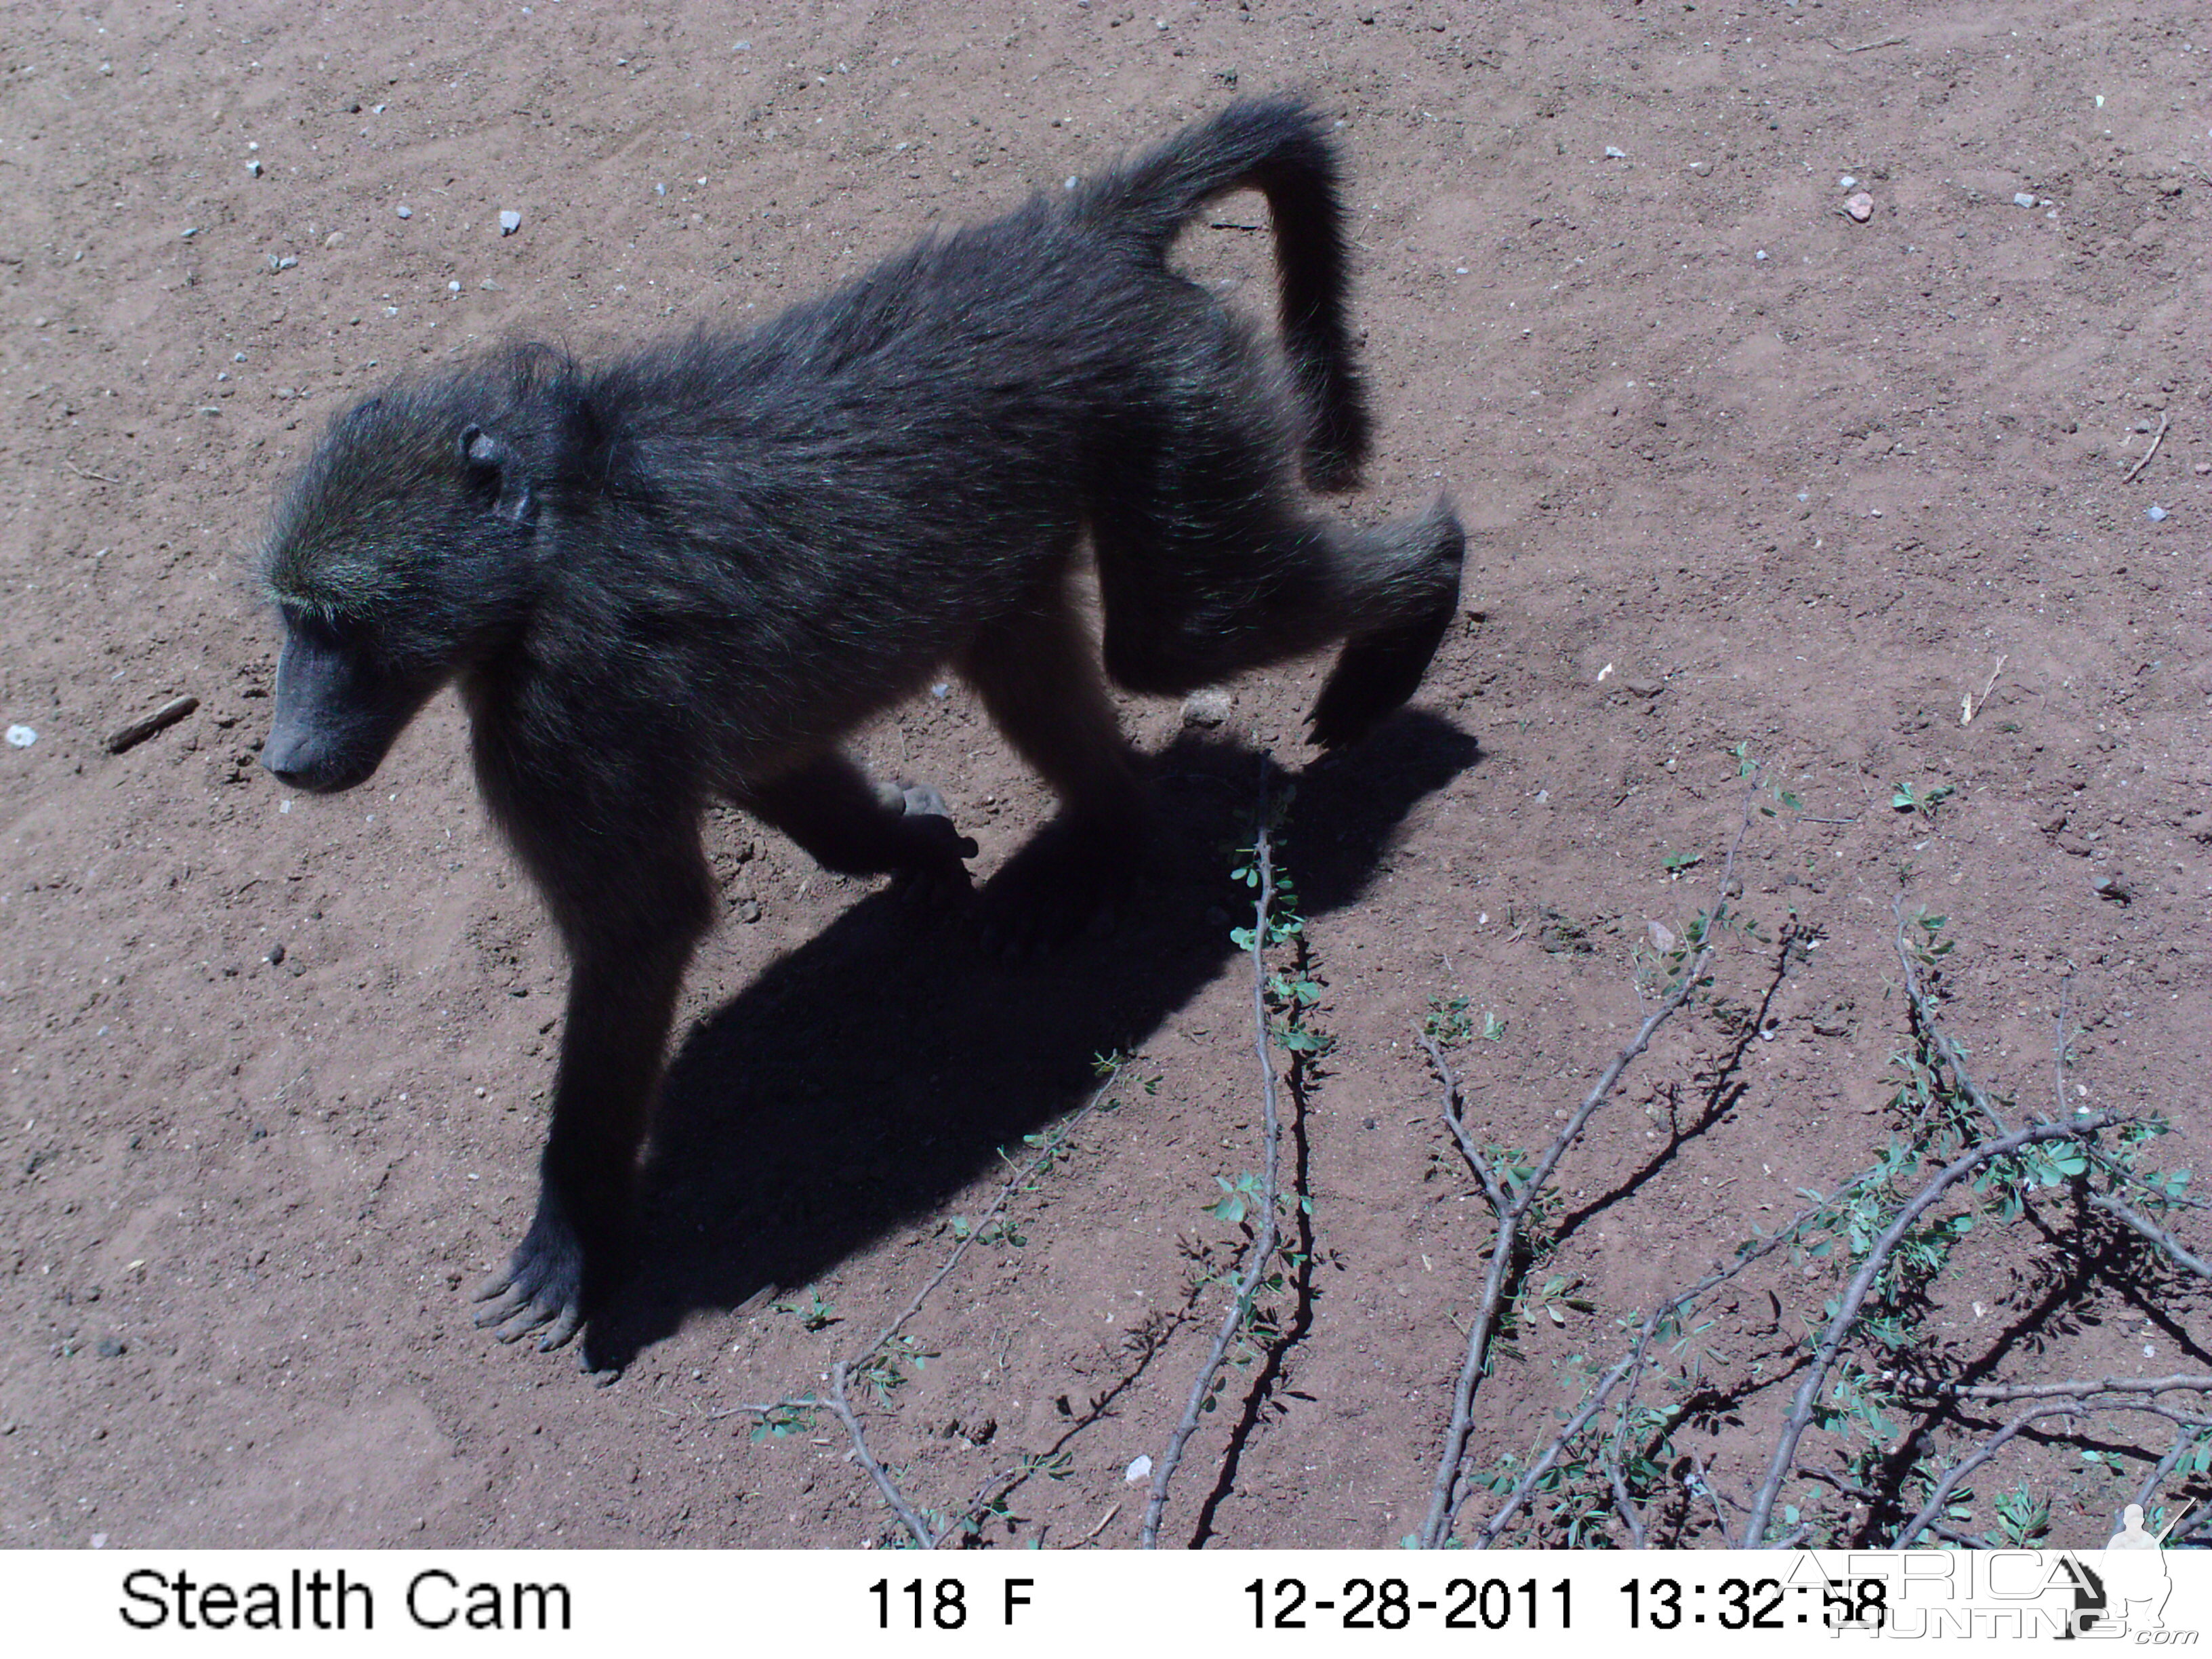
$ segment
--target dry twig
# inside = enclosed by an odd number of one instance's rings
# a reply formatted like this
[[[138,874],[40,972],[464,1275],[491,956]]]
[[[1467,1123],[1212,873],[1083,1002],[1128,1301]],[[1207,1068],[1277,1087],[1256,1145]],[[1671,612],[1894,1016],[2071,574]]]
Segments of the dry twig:
[[[1432,1481],[1430,1505],[1417,1539],[1422,1548],[1442,1547],[1468,1495],[1464,1463],[1474,1395],[1486,1364],[1491,1338],[1504,1306],[1505,1285],[1522,1240],[1522,1230],[1558,1165],[1660,1026],[1682,1006],[1702,980],[1713,954],[1712,935],[1725,910],[1738,852],[1752,820],[1759,779],[1754,774],[1747,793],[1743,817],[1729,849],[1713,908],[1708,912],[1699,948],[1672,988],[1625,1044],[1524,1180],[1510,1191],[1465,1127],[1457,1080],[1444,1060],[1441,1047],[1424,1032],[1419,1038],[1444,1085],[1444,1119],[1484,1191],[1495,1218],[1496,1229],[1481,1299],[1477,1306],[1454,1394],[1453,1411]],[[1510,1507],[1492,1522],[1499,1529],[1510,1516]],[[1550,1449],[1556,1457],[1561,1441]]]
[[[124,726],[108,738],[106,747],[110,754],[120,754],[190,715],[199,707],[197,696],[187,695],[173,698],[149,714]]]
[[[2132,483],[2154,456],[2167,429],[2170,418],[2168,412],[2162,410],[2158,428],[2148,448],[2124,477],[2123,483]]]
[[[1904,914],[1902,896],[1893,901],[1893,910],[1898,924],[1897,949],[1904,974],[1905,988],[1922,1030],[1953,1074],[1960,1093],[2002,1134],[2009,1132],[2007,1121],[1964,1066],[1964,1054],[1941,1028],[1934,1002],[1923,984],[1909,945],[1909,924]]]
[[[1262,1214],[1256,1235],[1248,1246],[1236,1293],[1193,1385],[1182,1415],[1154,1470],[1139,1535],[1139,1547],[1156,1548],[1170,1481],[1211,1395],[1213,1380],[1249,1313],[1260,1282],[1279,1243],[1279,1183],[1280,1129],[1277,1088],[1267,1014],[1265,958],[1274,884],[1267,817],[1266,771],[1263,759],[1257,830],[1253,850],[1259,882],[1251,945],[1253,1018],[1264,1119],[1264,1176],[1257,1200]]]
[[[837,1418],[851,1441],[854,1457],[874,1481],[898,1519],[921,1548],[935,1548],[960,1527],[958,1523],[934,1531],[870,1449],[862,1425],[849,1400],[848,1381],[901,1335],[906,1324],[951,1275],[964,1255],[1013,1198],[1056,1158],[1070,1134],[1103,1103],[1120,1079],[1124,1066],[1116,1062],[1086,1103],[1048,1134],[1038,1153],[1003,1184],[975,1226],[959,1239],[933,1274],[867,1346],[831,1366],[828,1394],[791,1397],[771,1403],[739,1405],[715,1416],[742,1414],[770,1419],[786,1413],[827,1410]],[[996,1477],[962,1518],[971,1519],[995,1493]]]
[[[1753,1501],[1741,1536],[1740,1548],[1765,1548],[1766,1524],[1786,1479],[1795,1467],[1798,1444],[1814,1414],[1819,1397],[1867,1298],[1893,1251],[1909,1230],[1951,1187],[1987,1163],[2033,1144],[2053,1139],[2080,1139],[2118,1120],[2111,1113],[2082,1115],[2071,1123],[2033,1124],[1971,1147],[1942,1168],[1901,1210],[1874,1243],[1838,1304],[1814,1359],[1799,1387],[1770,1462],[1767,1475]]]
[[[2081,1195],[2091,1206],[2113,1216],[2169,1256],[2176,1263],[2200,1277],[2212,1280],[2212,1265],[2184,1248],[2172,1234],[2112,1195],[2085,1190]]]

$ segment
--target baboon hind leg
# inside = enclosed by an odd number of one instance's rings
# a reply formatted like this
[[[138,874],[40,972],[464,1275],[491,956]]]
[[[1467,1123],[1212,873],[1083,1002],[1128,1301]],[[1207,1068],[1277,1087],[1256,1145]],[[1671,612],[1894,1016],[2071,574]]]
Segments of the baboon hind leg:
[[[999,871],[984,889],[981,925],[985,948],[1013,957],[1060,942],[1106,916],[1134,874],[1146,839],[1149,818],[1146,792],[1098,672],[1096,647],[1059,575],[1030,605],[989,624],[969,646],[960,668],[1009,742],[1060,795],[1064,810]]]
[[[1140,693],[1177,696],[1248,670],[1346,642],[1310,716],[1315,742],[1329,748],[1356,741],[1413,695],[1455,611],[1465,538],[1449,502],[1440,498],[1426,514],[1363,529],[1273,507],[1200,516],[1184,511],[1109,520],[1097,529],[1100,579],[1106,611],[1103,661],[1115,681]]]

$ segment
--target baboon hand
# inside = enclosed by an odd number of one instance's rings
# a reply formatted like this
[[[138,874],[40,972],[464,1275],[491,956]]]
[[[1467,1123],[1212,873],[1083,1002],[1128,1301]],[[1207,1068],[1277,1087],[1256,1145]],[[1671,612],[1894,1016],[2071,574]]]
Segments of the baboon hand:
[[[583,1249],[574,1231],[558,1214],[542,1206],[524,1241],[512,1252],[504,1266],[488,1275],[475,1289],[473,1300],[489,1303],[474,1316],[477,1328],[498,1326],[495,1334],[502,1342],[512,1342],[544,1326],[537,1345],[540,1352],[552,1351],[568,1342],[582,1326]]]

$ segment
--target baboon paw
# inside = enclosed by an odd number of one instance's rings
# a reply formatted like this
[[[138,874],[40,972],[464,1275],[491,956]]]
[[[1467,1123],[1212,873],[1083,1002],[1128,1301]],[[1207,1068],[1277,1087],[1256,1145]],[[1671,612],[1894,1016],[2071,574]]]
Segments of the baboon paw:
[[[475,1289],[473,1300],[488,1304],[476,1314],[474,1322],[478,1328],[492,1328],[499,1341],[511,1343],[537,1331],[540,1352],[558,1348],[571,1340],[583,1325],[583,1257],[580,1243],[564,1230],[536,1224],[501,1267],[489,1274]]]
[[[978,843],[957,831],[941,794],[927,785],[900,785],[899,791],[904,811],[904,825],[911,843],[909,854],[893,884],[909,908],[922,912],[955,910],[964,908],[974,894],[973,881],[963,860],[978,855]]]

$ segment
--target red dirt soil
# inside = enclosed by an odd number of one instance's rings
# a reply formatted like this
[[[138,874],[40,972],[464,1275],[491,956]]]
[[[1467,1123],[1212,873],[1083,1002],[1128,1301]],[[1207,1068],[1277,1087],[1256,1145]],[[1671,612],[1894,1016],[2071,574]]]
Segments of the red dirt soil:
[[[1239,1231],[1207,1210],[1261,1156],[1243,890],[1229,880],[1264,754],[1298,790],[1283,833],[1330,1048],[1285,1097],[1312,1264],[1274,1300],[1285,1340],[1231,1376],[1176,1480],[1164,1542],[1391,1546],[1420,1522],[1491,1232],[1414,1036],[1436,999],[1466,998],[1475,1032],[1453,1051],[1480,1137],[1540,1147],[1643,1015],[1634,951],[1705,907],[1744,802],[1736,746],[1768,769],[1739,864],[1741,910],[1771,941],[1795,917],[1817,949],[1728,937],[1709,1006],[1670,1024],[1561,1170],[1560,1236],[1475,1407],[1475,1466],[1540,1446],[1634,1314],[1871,1161],[1896,1130],[1894,1054],[1907,1046],[1892,902],[1948,916],[1947,1026],[2022,1114],[2051,1108],[2062,985],[2075,1035],[2066,1103],[2171,1116],[2157,1167],[2186,1167],[2208,1125],[2212,757],[2207,757],[2212,27],[2191,4],[1202,5],[615,7],[533,5],[9,7],[0,99],[0,720],[38,734],[0,756],[0,1529],[15,1546],[864,1545],[897,1533],[835,1422],[757,1442],[740,1405],[810,1389],[926,1281],[1034,1135],[1087,1097],[1095,1053],[1133,1054],[1115,1099],[956,1272],[908,1328],[927,1363],[864,1419],[914,1500],[947,1515],[1031,1455],[981,1542],[1129,1545],[1143,1504],[1126,1467],[1164,1447],[1217,1319]],[[1218,727],[1132,700],[1170,824],[1145,893],[1115,934],[1014,973],[732,813],[708,827],[730,912],[690,973],[657,1142],[628,1372],[613,1388],[472,1329],[461,1293],[527,1221],[564,972],[544,915],[476,804],[459,708],[441,697],[363,789],[295,799],[258,769],[275,645],[248,575],[271,495],[333,410],[386,379],[518,336],[594,348],[774,311],[939,227],[990,216],[1243,94],[1291,87],[1341,118],[1378,459],[1349,513],[1379,519],[1451,491],[1470,527],[1465,612],[1410,714],[1358,751],[1317,766],[1299,738],[1319,664],[1242,681]],[[2057,1200],[1966,1237],[1924,1321],[1929,1351],[2001,1382],[2207,1370],[2203,1285],[2099,1271],[2112,1243]],[[1668,1538],[1722,1541],[1687,1455],[1739,1517],[1838,1266],[1790,1264],[1714,1310],[1718,1391],[1675,1434]],[[862,735],[872,766],[936,783],[994,869],[1051,808],[956,680]],[[2122,1418],[2018,1443],[1977,1478],[1970,1531],[2019,1483],[2051,1502],[2055,1540],[2100,1543],[2172,1431]],[[1234,198],[1182,244],[1185,267],[1263,310],[1272,292],[1261,204]],[[183,694],[198,711],[118,757],[106,735]],[[1802,1480],[1787,1494],[1844,1536],[1866,1512]],[[2002,1413],[1947,1423],[1913,1456],[1982,1439]],[[1833,1470],[1850,1448],[1816,1431],[1806,1459]]]

